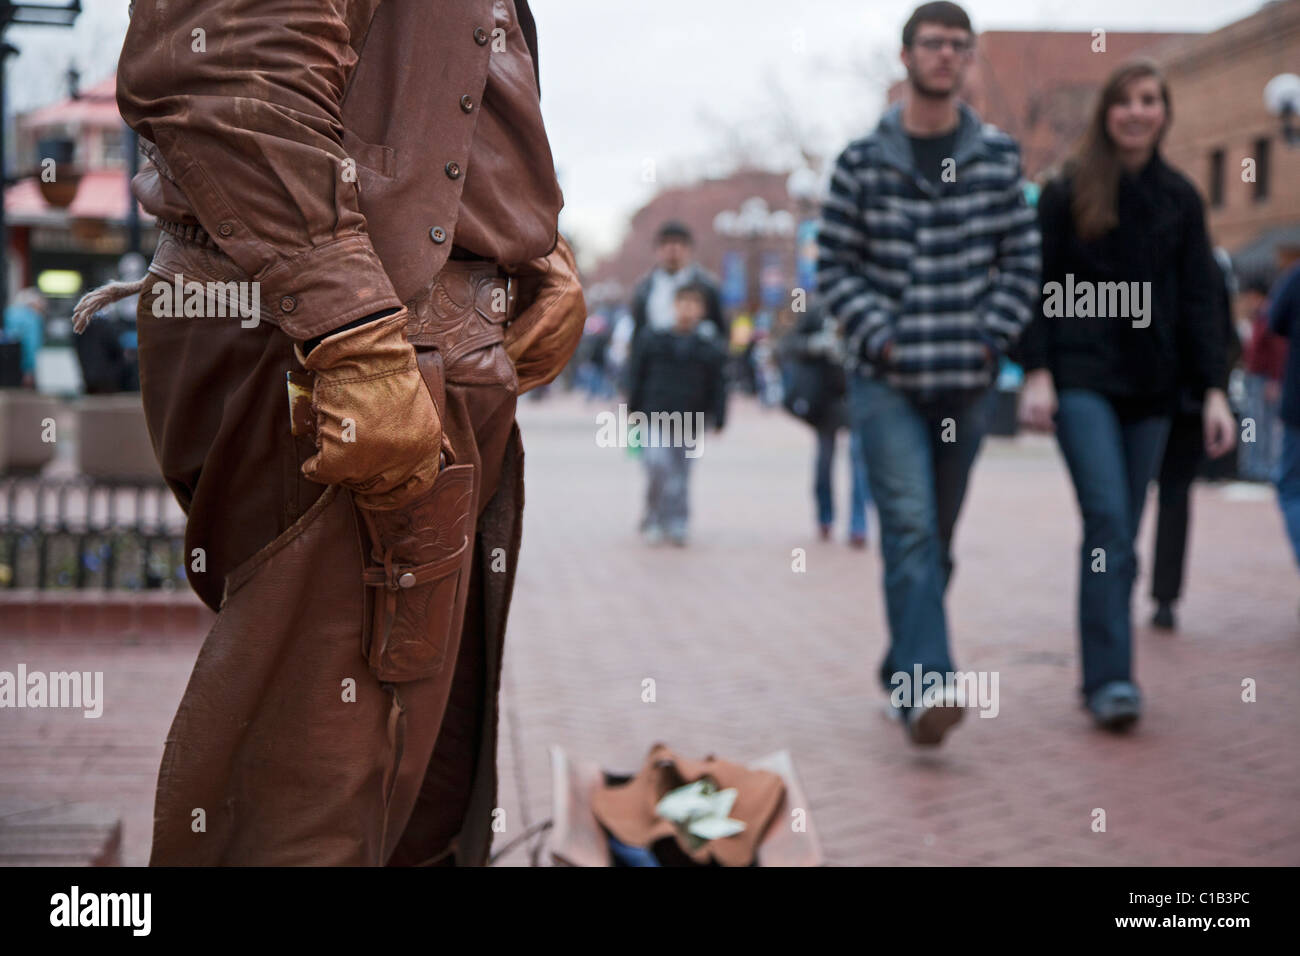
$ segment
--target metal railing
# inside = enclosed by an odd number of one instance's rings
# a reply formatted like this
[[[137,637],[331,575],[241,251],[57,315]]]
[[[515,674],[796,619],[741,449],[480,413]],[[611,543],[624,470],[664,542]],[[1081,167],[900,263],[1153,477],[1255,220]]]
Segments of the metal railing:
[[[82,475],[59,478],[10,475],[0,476],[0,588],[149,590],[185,588],[184,521],[167,486],[161,481],[107,481]]]

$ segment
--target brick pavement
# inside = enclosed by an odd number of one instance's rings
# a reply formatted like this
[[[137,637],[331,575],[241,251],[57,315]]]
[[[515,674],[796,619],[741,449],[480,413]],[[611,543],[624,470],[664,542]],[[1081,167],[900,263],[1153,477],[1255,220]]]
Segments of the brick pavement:
[[[657,739],[689,755],[750,760],[782,747],[793,753],[827,857],[834,864],[1297,864],[1300,860],[1300,758],[1293,740],[1300,723],[1300,591],[1273,500],[1198,485],[1188,586],[1177,637],[1137,631],[1138,676],[1149,703],[1138,732],[1120,739],[1095,731],[1078,705],[1073,605],[1078,525],[1070,487],[1050,440],[991,441],[977,465],[956,545],[958,569],[949,599],[957,666],[1000,673],[1001,713],[995,720],[968,718],[938,752],[917,753],[885,719],[873,675],[885,642],[877,554],[814,540],[810,491],[811,435],[781,413],[738,401],[729,431],[706,449],[695,474],[693,542],[687,550],[645,548],[634,534],[643,477],[625,451],[595,446],[595,406],[561,397],[522,406],[528,489],[523,549],[508,637],[500,765],[508,837],[550,813],[549,746],[554,743],[615,770],[634,770]],[[57,711],[0,711],[0,815],[40,802],[92,801],[118,807],[124,819],[123,860],[134,865],[147,859],[153,781],[166,730],[199,640],[144,634],[134,638],[0,639],[0,667],[104,669],[110,704],[99,721]],[[1242,678],[1258,680],[1258,703],[1240,702]],[[791,548],[807,551],[807,573],[791,572]],[[1091,833],[1092,809],[1107,811],[1107,833]],[[656,681],[657,702],[641,702],[643,679]],[[1141,551],[1149,556],[1150,508]]]

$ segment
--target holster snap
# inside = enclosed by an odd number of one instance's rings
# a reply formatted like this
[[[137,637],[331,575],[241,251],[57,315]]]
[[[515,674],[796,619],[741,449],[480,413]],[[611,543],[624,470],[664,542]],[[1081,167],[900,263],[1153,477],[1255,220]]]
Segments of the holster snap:
[[[455,645],[459,623],[463,615],[472,556],[473,512],[473,464],[443,467],[428,494],[403,507],[388,512],[359,509],[366,560],[363,575],[366,599],[363,651],[374,674],[382,681],[397,682],[429,678],[441,671]]]

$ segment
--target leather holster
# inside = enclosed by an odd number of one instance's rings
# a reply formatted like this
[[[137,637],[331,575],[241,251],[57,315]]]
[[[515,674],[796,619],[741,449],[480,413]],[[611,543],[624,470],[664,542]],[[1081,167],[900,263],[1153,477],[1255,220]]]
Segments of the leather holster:
[[[374,675],[383,682],[396,683],[436,676],[454,655],[451,643],[459,635],[466,602],[476,513],[473,462],[458,462],[455,437],[445,432],[444,461],[430,491],[396,510],[375,511],[358,507],[358,526],[365,563],[363,575],[366,599],[362,650]],[[503,347],[504,329],[514,313],[513,283],[491,263],[448,261],[423,305],[413,313],[405,334],[416,348],[420,371],[442,421],[447,422],[447,380],[513,388],[516,382],[510,360]]]
[[[473,526],[473,465],[461,464],[442,467],[431,490],[421,498],[396,510],[380,511],[358,508],[362,547],[367,562],[363,573],[366,601],[362,650],[373,673],[382,681],[395,683],[430,677],[441,671],[449,655],[449,642],[459,631],[457,624],[464,612]]]

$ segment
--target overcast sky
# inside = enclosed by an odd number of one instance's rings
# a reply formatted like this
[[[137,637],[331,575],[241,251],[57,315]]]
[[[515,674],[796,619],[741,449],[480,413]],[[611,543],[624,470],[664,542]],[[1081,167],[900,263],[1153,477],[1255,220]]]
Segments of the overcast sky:
[[[916,0],[531,0],[539,30],[544,114],[566,197],[563,227],[576,235],[589,253],[616,247],[628,218],[662,184],[702,176],[735,149],[736,133],[777,132],[780,117],[798,124],[809,142],[828,152],[864,131],[881,109],[884,83],[902,73],[896,58],[900,29]],[[1132,30],[1204,31],[1217,28],[1258,10],[1261,0],[970,0],[965,5],[977,29]],[[87,85],[112,71],[127,23],[126,0],[83,0],[84,11],[76,29],[12,28],[7,37],[23,51],[9,62],[9,109],[20,110],[47,102],[62,92],[61,72],[75,60]],[[751,159],[776,166],[789,159],[774,148],[759,148]]]

